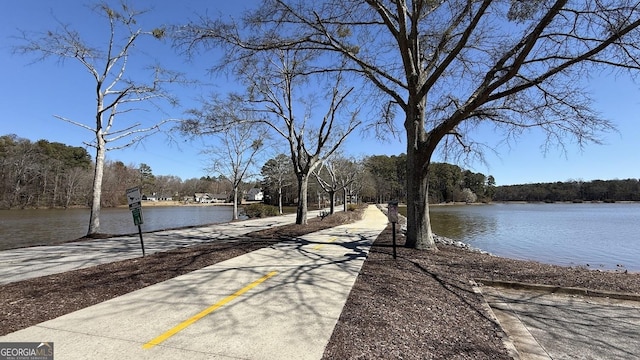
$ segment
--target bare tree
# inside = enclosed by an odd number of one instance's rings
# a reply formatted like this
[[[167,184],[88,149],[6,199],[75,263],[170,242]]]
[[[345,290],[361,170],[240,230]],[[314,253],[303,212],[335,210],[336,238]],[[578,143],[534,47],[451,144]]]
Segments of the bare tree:
[[[106,152],[110,150],[121,149],[135,144],[159,130],[164,121],[145,127],[126,118],[124,114],[137,109],[134,104],[149,103],[156,105],[154,101],[159,100],[174,105],[178,103],[164,87],[167,83],[182,82],[181,76],[155,65],[149,69],[151,76],[145,76],[144,80],[129,78],[127,70],[128,62],[135,44],[144,36],[164,37],[164,30],[159,28],[147,31],[137,28],[138,18],[146,12],[134,10],[122,1],[119,10],[103,2],[95,6],[95,13],[107,19],[109,30],[108,35],[100,46],[93,47],[68,25],[60,23],[60,28],[41,33],[22,33],[22,45],[16,47],[14,51],[25,54],[34,53],[41,55],[37,61],[43,61],[51,57],[58,58],[61,62],[68,58],[76,61],[87,71],[95,82],[96,108],[94,121],[77,121],[55,114],[57,118],[92,132],[94,136],[93,141],[85,144],[96,149],[91,212],[88,231],[88,236],[98,233],[100,225],[101,194]],[[116,118],[122,122],[119,128],[115,127]]]
[[[160,175],[156,177],[156,178],[154,191],[158,193],[160,198],[167,200],[170,198],[174,201],[180,201],[180,190],[182,182],[179,176],[171,175]]]
[[[343,205],[343,210],[348,211],[347,206],[349,201],[348,196],[350,187],[363,172],[362,165],[353,160],[338,154],[334,154],[322,163],[320,167],[312,173],[321,187],[329,196],[330,202],[330,212],[332,215],[335,211],[335,194],[341,190],[343,195],[342,201]]]
[[[125,204],[127,203],[125,192],[127,188],[131,187],[131,184],[139,184],[140,178],[138,167],[134,164],[125,164],[120,161],[114,161],[106,160],[104,167],[104,174],[101,192],[101,203],[107,207],[113,207]]]
[[[640,37],[640,2],[628,0],[571,1],[565,0],[365,0],[329,0],[312,2],[300,0],[265,0],[259,8],[243,17],[246,29],[235,23],[205,20],[193,26],[194,42],[207,42],[228,46],[228,61],[240,61],[253,52],[277,49],[306,49],[326,53],[314,68],[335,69],[346,57],[353,72],[361,75],[369,85],[386,95],[385,102],[380,104],[382,119],[393,127],[396,110],[400,110],[407,143],[407,246],[424,249],[435,249],[428,213],[428,179],[431,159],[437,149],[444,151],[459,151],[462,156],[481,155],[487,144],[472,139],[473,130],[481,126],[491,126],[511,141],[532,127],[546,133],[545,149],[554,146],[564,147],[568,140],[575,140],[580,146],[589,142],[598,143],[601,132],[613,129],[612,124],[594,111],[588,92],[581,81],[602,70],[627,70],[634,77],[640,69],[639,55]]]
[[[90,175],[86,169],[79,167],[75,167],[69,170],[68,170],[62,183],[62,195],[64,208],[68,208],[72,203],[72,199],[80,197],[80,194],[88,194],[90,181]],[[81,190],[85,189],[85,191]]]
[[[261,173],[263,179],[263,183],[270,188],[276,188],[278,197],[278,204],[279,214],[283,214],[283,188],[290,186],[294,182],[291,180],[292,170],[290,157],[284,154],[278,154],[275,158],[268,160],[262,168]]]
[[[312,172],[317,182],[323,190],[328,194],[329,198],[329,213],[332,214],[335,212],[335,196],[336,192],[340,189],[340,185],[338,179],[338,175],[336,171],[335,164],[331,159],[326,159],[328,160],[323,161],[319,167]]]
[[[263,131],[260,131],[260,127],[250,122],[239,122],[228,127],[222,132],[216,135],[221,145],[213,147],[206,152],[211,155],[212,161],[211,172],[217,173],[225,177],[232,184],[233,198],[233,219],[238,220],[238,210],[239,194],[241,183],[249,178],[257,176],[257,171],[255,168],[257,157],[264,148],[265,140]]]
[[[362,162],[347,158],[343,157],[336,159],[335,166],[337,170],[337,179],[343,194],[343,210],[348,211],[348,205],[354,192],[353,184],[359,180],[362,180],[362,175],[364,171]]]
[[[361,123],[357,116],[358,109],[345,114],[344,108],[348,107],[347,98],[354,88],[343,89],[341,72],[337,72],[334,77],[327,74],[314,74],[306,71],[306,63],[310,56],[306,51],[288,50],[272,52],[254,53],[252,57],[245,58],[235,69],[237,75],[247,86],[248,92],[247,96],[232,95],[228,101],[245,104],[245,108],[261,115],[252,119],[240,118],[229,112],[215,99],[201,109],[193,112],[194,119],[185,122],[183,130],[192,133],[215,133],[231,122],[251,122],[264,124],[276,134],[287,141],[290,156],[298,184],[298,200],[296,224],[307,224],[307,194],[309,177],[314,169],[325,159],[338,149],[344,141]],[[325,104],[326,109],[322,117],[317,116],[315,109],[318,103]],[[327,95],[325,99],[318,98],[316,94],[324,91]],[[317,92],[310,92],[306,90],[312,83]],[[297,97],[308,95],[306,100]]]
[[[16,139],[16,145],[9,149],[9,160],[3,167],[3,177],[7,183],[5,189],[5,195],[8,199],[7,203],[9,209],[18,206],[24,208],[29,204],[34,192],[30,185],[37,181],[38,154],[34,146],[26,139]]]

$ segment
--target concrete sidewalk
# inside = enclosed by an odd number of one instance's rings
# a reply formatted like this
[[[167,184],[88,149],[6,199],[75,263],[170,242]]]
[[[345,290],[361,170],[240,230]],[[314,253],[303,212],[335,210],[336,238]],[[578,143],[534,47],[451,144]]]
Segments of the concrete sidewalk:
[[[23,248],[0,251],[0,284],[2,284],[89,267],[105,263],[140,257],[142,253],[139,236],[118,236],[113,238],[74,242],[58,245]],[[183,229],[161,231],[143,234],[146,255],[173,249],[216,241],[231,241],[247,233],[281,225],[295,223],[295,213],[281,216],[210,225],[206,226]],[[308,217],[317,217],[318,211],[310,211]]]
[[[280,243],[128,294],[2,337],[0,342],[54,342],[55,358],[64,359],[320,359],[372,242],[387,225],[387,218],[373,205],[366,210],[364,220],[300,237],[294,241]]]
[[[640,302],[602,297],[593,297],[577,295],[559,294],[546,291],[527,290],[482,286],[481,291],[499,322],[515,347],[521,360],[576,359],[608,359],[615,360],[640,358]]]

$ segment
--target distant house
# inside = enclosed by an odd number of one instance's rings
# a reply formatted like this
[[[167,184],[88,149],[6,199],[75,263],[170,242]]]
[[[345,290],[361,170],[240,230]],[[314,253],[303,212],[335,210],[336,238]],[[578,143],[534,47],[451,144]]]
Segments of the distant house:
[[[253,188],[248,191],[247,190],[246,197],[247,201],[263,201],[264,195],[263,191],[261,189]]]
[[[173,197],[165,194],[160,194],[155,192],[150,195],[142,195],[142,200],[153,201],[173,201]]]
[[[209,203],[213,202],[213,198],[207,193],[195,193],[194,196],[194,202],[199,203]]]
[[[213,200],[213,202],[219,203],[223,203],[230,202],[229,197],[231,195],[224,193],[220,193],[222,194],[211,194],[211,196]]]
[[[222,194],[200,193],[195,193],[194,196],[194,202],[199,203],[223,203],[227,202],[228,196],[227,194]]]

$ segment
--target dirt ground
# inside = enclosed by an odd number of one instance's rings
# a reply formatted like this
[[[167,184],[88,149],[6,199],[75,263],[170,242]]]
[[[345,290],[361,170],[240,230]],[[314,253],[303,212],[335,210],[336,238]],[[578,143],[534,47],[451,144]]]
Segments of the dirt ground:
[[[472,281],[479,278],[601,290],[640,294],[640,274],[595,271],[582,268],[564,267],[502,258],[445,245],[439,245],[439,251],[420,251],[401,247],[397,248],[397,260],[392,258],[390,226],[376,240],[350,294],[324,355],[324,359],[509,359],[501,339],[505,336],[499,326],[493,322],[482,306],[482,297],[472,289]],[[291,225],[252,234],[239,241],[190,247],[148,256],[0,286],[0,336],[118,296],[135,290],[272,244],[284,238],[291,238],[353,220],[359,216],[357,212],[333,214],[323,220],[310,219],[308,226]],[[399,246],[405,242],[398,235]]]

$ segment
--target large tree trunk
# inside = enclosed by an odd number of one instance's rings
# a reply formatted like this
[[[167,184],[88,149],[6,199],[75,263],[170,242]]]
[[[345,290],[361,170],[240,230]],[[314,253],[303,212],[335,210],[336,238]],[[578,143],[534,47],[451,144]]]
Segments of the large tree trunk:
[[[435,147],[432,138],[424,130],[424,99],[414,102],[410,101],[405,126],[408,135],[407,154],[407,222],[406,247],[425,250],[430,249],[437,250],[430,224],[428,201],[428,173],[431,156]]]
[[[298,202],[296,220],[296,224],[307,224],[307,201],[308,175],[297,175],[298,185]]]
[[[418,157],[414,156],[411,162],[408,155],[408,164],[416,164],[413,166],[407,165],[407,188],[408,192],[407,203],[407,216],[408,220],[407,225],[406,247],[421,249],[436,249],[436,246],[430,224],[428,197],[428,172],[422,172],[418,170],[424,168],[424,161]]]
[[[335,192],[333,191],[329,191],[328,193],[330,200],[330,214],[333,214],[335,210]]]
[[[92,192],[93,190],[89,227],[87,235],[89,236],[99,232],[100,222],[101,198],[102,187],[104,167],[106,152],[106,145],[100,132],[96,137],[97,141],[97,145],[95,167]]]

